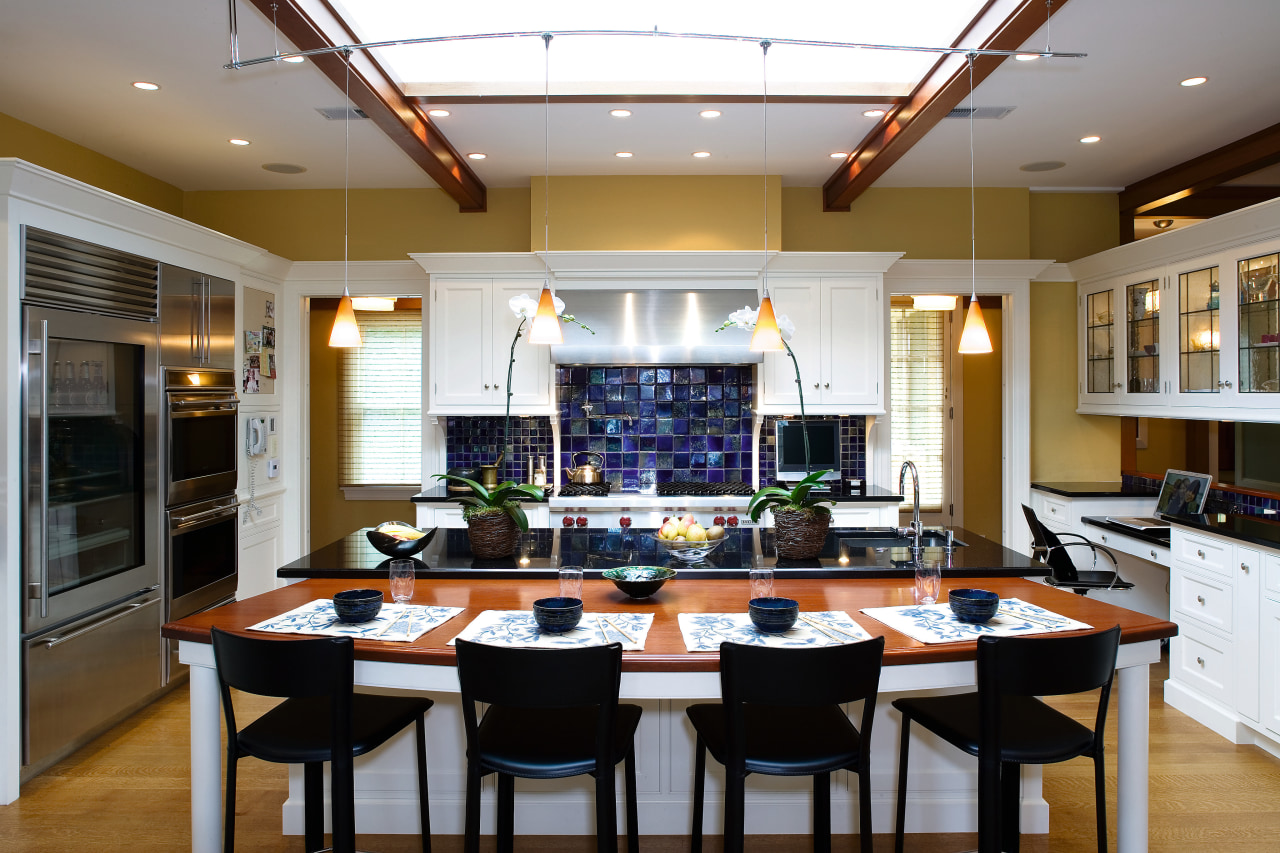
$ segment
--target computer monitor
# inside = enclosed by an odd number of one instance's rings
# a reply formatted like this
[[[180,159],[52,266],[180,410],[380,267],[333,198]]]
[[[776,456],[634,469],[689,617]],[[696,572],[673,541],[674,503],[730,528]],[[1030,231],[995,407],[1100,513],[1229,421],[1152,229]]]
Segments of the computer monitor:
[[[777,479],[783,481],[797,481],[806,477],[804,423],[798,419],[778,419],[775,423],[777,469]],[[823,420],[811,420],[807,421],[809,448],[809,471],[831,470],[823,479],[836,480],[841,479],[840,440],[840,423],[839,419]]]

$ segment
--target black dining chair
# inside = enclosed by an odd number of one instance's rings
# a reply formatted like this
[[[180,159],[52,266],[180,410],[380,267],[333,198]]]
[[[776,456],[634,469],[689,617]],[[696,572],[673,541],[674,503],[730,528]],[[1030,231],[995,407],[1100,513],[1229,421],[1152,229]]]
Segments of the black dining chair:
[[[1045,580],[1049,585],[1071,589],[1078,594],[1085,595],[1091,590],[1128,590],[1134,587],[1133,583],[1124,581],[1118,574],[1118,565],[1115,555],[1108,549],[1089,540],[1080,534],[1070,533],[1056,533],[1041,522],[1033,510],[1024,504],[1022,508],[1033,537],[1033,556],[1042,558],[1050,568],[1052,574]],[[1078,571],[1067,549],[1073,547],[1086,547],[1091,550],[1094,569]],[[1096,570],[1099,553],[1106,556],[1111,562],[1113,570]],[[1068,537],[1074,541],[1063,542],[1060,537]]]
[[[859,831],[862,853],[871,853],[870,742],[885,640],[883,636],[862,642],[815,648],[773,648],[723,642],[720,648],[722,704],[694,704],[685,710],[697,734],[691,850],[701,852],[707,751],[725,767],[724,851],[743,851],[745,828],[745,778],[751,774],[813,777],[813,831],[815,852],[831,850],[830,773],[844,768],[857,773],[859,781]],[[862,700],[861,728],[855,726],[839,705]]]
[[[1021,765],[1055,763],[1082,756],[1092,757],[1095,768],[1095,796],[1098,852],[1107,853],[1104,730],[1120,635],[1119,625],[1107,630],[1083,635],[1039,637],[980,637],[977,644],[977,693],[896,699],[892,704],[902,715],[895,841],[895,853],[903,852],[910,728],[912,721],[979,760],[978,803],[979,853],[1018,853]],[[1099,700],[1092,730],[1036,698],[1080,693],[1099,689]]]
[[[354,775],[353,758],[374,750],[412,723],[416,723],[416,750],[422,851],[431,851],[426,758],[425,714],[435,703],[429,698],[361,695],[353,692],[354,644],[350,637],[290,640],[249,638],[228,633],[214,627],[211,634],[227,734],[227,760],[225,790],[224,852],[233,853],[237,761],[247,755],[274,763],[304,764],[304,817],[305,851],[322,850],[324,838],[323,763],[331,761],[332,849],[336,853],[355,853]],[[284,697],[284,701],[238,731],[231,693],[232,689],[261,696]]]
[[[638,853],[638,810],[636,794],[634,736],[643,710],[637,705],[618,703],[621,672],[621,644],[563,649],[522,649],[481,644],[459,639],[455,644],[467,749],[467,780],[464,834],[465,853],[478,853],[480,844],[480,787],[483,776],[497,773],[497,849],[502,853],[511,853],[514,835],[514,778],[553,779],[587,774],[594,777],[597,844],[598,853],[617,853],[615,765],[624,761],[628,853]],[[477,719],[476,702],[489,704],[482,718]]]

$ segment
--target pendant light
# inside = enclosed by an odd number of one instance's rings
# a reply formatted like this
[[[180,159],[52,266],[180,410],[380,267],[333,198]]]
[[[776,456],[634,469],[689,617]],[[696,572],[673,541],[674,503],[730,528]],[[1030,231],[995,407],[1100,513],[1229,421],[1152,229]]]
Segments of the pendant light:
[[[537,310],[530,327],[529,342],[535,344],[563,344],[563,334],[549,282],[550,274],[548,257],[549,253],[549,50],[553,35],[548,32],[542,35],[545,50],[544,61],[544,263],[546,275]]]
[[[767,52],[771,44],[770,40],[762,40],[760,44],[762,51],[762,71],[763,187],[764,236],[764,262],[762,266],[763,284],[762,295],[756,319],[756,323],[749,347],[751,352],[784,351],[784,344],[772,305],[768,289],[768,181],[767,148]]]
[[[969,84],[970,82],[969,108],[970,190],[971,212],[971,298],[958,349],[959,354],[982,354],[994,352],[990,337],[984,321],[976,293],[976,217],[974,161],[973,122],[974,83],[973,78],[975,54],[968,53]]]
[[[328,345],[335,348],[352,348],[361,347],[362,343],[348,286],[348,277],[349,255],[348,251],[349,229],[349,138],[350,117],[344,123],[344,228],[343,253],[344,293],[337,310]],[[350,59],[351,52],[348,48],[343,54],[346,64],[346,95],[349,106]]]

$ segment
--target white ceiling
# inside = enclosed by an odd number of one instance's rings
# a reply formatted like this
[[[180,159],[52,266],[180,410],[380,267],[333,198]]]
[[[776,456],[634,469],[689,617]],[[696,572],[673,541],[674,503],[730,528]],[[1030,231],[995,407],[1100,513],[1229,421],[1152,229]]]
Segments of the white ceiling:
[[[0,29],[0,111],[115,159],[187,191],[341,187],[345,130],[350,130],[350,182],[353,187],[433,187],[420,169],[369,122],[328,122],[315,110],[344,105],[343,93],[311,66],[278,63],[233,71],[222,68],[229,58],[227,4],[221,0],[7,0]],[[1006,63],[975,92],[976,106],[1014,106],[1007,118],[974,122],[977,185],[1048,188],[1119,188],[1280,121],[1280,11],[1275,0],[1071,0],[1052,18],[1052,48],[1090,54],[1086,59]],[[631,118],[614,119],[607,104],[552,104],[549,165],[552,174],[759,174],[764,156],[760,104],[630,105]],[[460,152],[483,151],[488,157],[471,165],[489,187],[524,186],[544,169],[544,108],[540,105],[453,105],[438,126]],[[830,152],[850,150],[875,124],[860,114],[866,105],[769,104],[768,109],[768,170],[790,186],[820,186],[835,168]],[[968,122],[946,119],[879,180],[878,186],[960,186],[968,184]],[[241,58],[270,55],[277,50],[269,20],[242,2],[238,5]],[[260,168],[273,161],[303,165],[302,175],[279,175]],[[1052,159],[1067,163],[1057,171],[1022,172],[1019,165]],[[134,80],[154,80],[162,90],[147,94],[129,86]],[[1195,74],[1210,77],[1204,86],[1183,89],[1178,82]],[[697,112],[716,105],[725,113],[714,121],[699,118]],[[1103,137],[1093,146],[1077,142],[1088,133]],[[231,136],[250,139],[247,148],[228,145]],[[703,161],[690,157],[698,149],[714,153]],[[636,153],[629,161],[613,156],[620,149]],[[718,28],[734,35],[731,16]],[[1043,30],[1028,45],[1044,47]]]

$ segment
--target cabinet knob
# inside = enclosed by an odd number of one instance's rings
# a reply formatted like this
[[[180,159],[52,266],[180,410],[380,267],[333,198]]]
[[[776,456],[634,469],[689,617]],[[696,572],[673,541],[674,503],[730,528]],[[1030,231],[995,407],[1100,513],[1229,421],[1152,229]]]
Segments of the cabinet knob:
[[[1104,543],[1108,542],[1107,536],[1104,533],[1100,538]]]
[[[831,383],[828,382],[824,383],[824,388],[830,388],[830,384]]]
[[[813,385],[814,390],[819,388],[819,384],[815,382]]]
[[[1218,388],[1225,388],[1229,389],[1233,386],[1230,380],[1220,380],[1216,383]]]
[[[1199,604],[1203,606],[1205,603],[1205,599],[1201,596],[1197,595],[1196,599]]]
[[[632,525],[632,521],[630,517],[626,516],[621,516],[619,519],[619,526],[624,528],[628,528]]]
[[[489,383],[485,383],[484,385],[484,389],[487,390],[490,388],[490,384]]]
[[[1157,553],[1153,550],[1149,551],[1151,558],[1156,559],[1157,557]]]
[[[1204,551],[1198,549],[1196,553],[1199,558],[1204,559],[1205,555]]]
[[[1204,666],[1204,659],[1201,657],[1197,657],[1196,660],[1197,664],[1202,667]]]
[[[1113,384],[1113,389],[1118,389],[1122,388],[1122,383],[1117,382]]]
[[[1056,507],[1050,507],[1050,511],[1052,514],[1056,514]]]
[[[1249,568],[1247,564],[1241,562],[1240,567],[1243,572],[1247,573],[1249,572]]]

